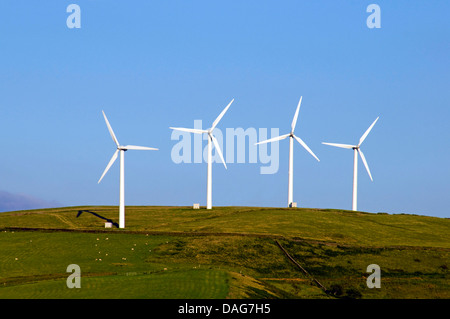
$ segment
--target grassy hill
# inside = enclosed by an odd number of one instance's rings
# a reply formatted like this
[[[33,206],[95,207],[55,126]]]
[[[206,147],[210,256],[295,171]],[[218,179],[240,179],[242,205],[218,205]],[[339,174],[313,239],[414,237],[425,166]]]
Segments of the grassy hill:
[[[126,207],[126,229],[105,229],[104,222],[118,222],[118,207],[72,207],[4,213],[0,214],[0,298],[450,298],[450,219],[401,214],[395,215],[332,210],[241,207],[217,207],[211,210],[194,210],[189,207]],[[72,263],[81,267],[81,289],[70,289],[66,287],[67,267]],[[375,263],[381,267],[381,289],[368,289],[366,267]]]

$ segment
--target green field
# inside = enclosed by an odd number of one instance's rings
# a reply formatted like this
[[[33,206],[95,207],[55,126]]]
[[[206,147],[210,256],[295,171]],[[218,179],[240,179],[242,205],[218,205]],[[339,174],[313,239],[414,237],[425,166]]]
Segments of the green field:
[[[118,222],[118,207],[73,207],[0,213],[0,298],[131,298],[174,299],[274,298],[450,298],[450,219],[404,214],[377,214],[334,210],[239,207],[217,207],[211,210],[194,210],[189,207],[126,207],[126,229],[105,229],[105,221]],[[375,263],[381,267],[381,288],[368,289],[366,267]],[[69,264],[78,264],[81,270],[81,288],[69,289],[65,283],[69,274],[66,270]],[[292,257],[291,261],[281,247]]]

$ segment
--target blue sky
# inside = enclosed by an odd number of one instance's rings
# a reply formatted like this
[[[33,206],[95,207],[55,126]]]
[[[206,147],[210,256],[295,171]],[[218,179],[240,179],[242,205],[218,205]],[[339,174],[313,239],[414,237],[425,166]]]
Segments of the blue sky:
[[[206,164],[175,164],[171,158],[172,141],[169,126],[192,127],[200,118],[207,127],[233,97],[235,101],[219,124],[219,128],[279,128],[281,134],[288,133],[299,97],[303,96],[296,132],[321,160],[320,164],[296,143],[294,150],[294,200],[302,207],[351,209],[353,152],[324,146],[320,142],[356,143],[376,117],[381,117],[362,146],[373,176],[373,183],[359,161],[358,210],[371,212],[410,213],[450,218],[450,131],[448,121],[450,117],[450,26],[448,1],[102,1],[59,1],[1,1],[0,6],[0,132],[2,147],[0,166],[0,190],[9,194],[21,194],[38,202],[68,206],[118,204],[119,165],[117,161],[99,185],[98,180],[115,149],[101,114],[104,109],[120,143],[159,147],[157,152],[126,152],[126,205],[189,205],[206,203]],[[276,175],[260,175],[260,163],[230,163],[226,171],[221,163],[213,165],[213,205],[273,206],[285,207],[287,199],[288,140],[280,141],[280,168]],[[66,7],[73,2],[81,7],[81,29],[68,29]],[[381,29],[368,29],[366,7],[373,2],[381,7]]]

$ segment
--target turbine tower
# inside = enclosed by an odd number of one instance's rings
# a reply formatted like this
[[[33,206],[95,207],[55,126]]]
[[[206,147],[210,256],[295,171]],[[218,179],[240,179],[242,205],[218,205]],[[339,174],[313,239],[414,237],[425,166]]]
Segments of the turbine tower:
[[[119,210],[119,228],[125,228],[125,209],[124,186],[124,179],[125,175],[124,170],[124,152],[128,150],[159,150],[156,148],[152,148],[148,147],[131,145],[121,146],[118,141],[108,120],[104,112],[102,111],[105,121],[111,136],[117,148],[99,180],[98,183],[100,183],[103,178],[113,164],[117,158],[120,151],[120,187]]]
[[[255,145],[277,141],[282,140],[288,137],[290,138],[289,156],[288,185],[288,207],[292,207],[293,199],[293,144],[294,139],[301,145],[318,161],[320,161],[317,157],[306,144],[305,142],[294,134],[295,129],[299,111],[302,100],[301,96],[291,125],[291,133],[283,135],[266,140],[255,143]]]
[[[377,121],[378,121],[379,117],[378,116],[374,122],[371,125],[361,137],[358,145],[341,144],[335,143],[327,143],[323,142],[322,144],[348,149],[354,149],[354,157],[353,180],[353,185],[352,206],[352,210],[355,211],[357,210],[357,184],[358,162],[358,152],[360,156],[366,169],[371,181],[373,181],[373,179],[368,166],[367,162],[363,153],[360,149],[361,145]]]
[[[217,139],[213,136],[213,131],[219,122],[233,102],[234,98],[225,108],[216,119],[208,130],[193,129],[189,128],[170,127],[170,129],[198,134],[204,134],[204,133],[208,134],[208,144],[207,167],[207,209],[212,209],[212,145],[213,143],[226,169],[227,167],[221,151]]]

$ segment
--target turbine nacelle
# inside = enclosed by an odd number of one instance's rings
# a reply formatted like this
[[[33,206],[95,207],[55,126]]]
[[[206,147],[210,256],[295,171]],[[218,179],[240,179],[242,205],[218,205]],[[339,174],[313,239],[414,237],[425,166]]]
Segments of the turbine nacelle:
[[[159,150],[156,148],[146,147],[142,146],[128,145],[124,146],[118,146],[117,149],[120,150],[126,151],[129,150]]]

